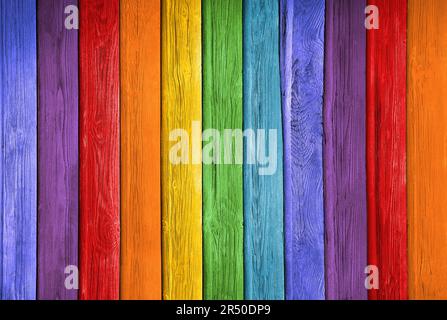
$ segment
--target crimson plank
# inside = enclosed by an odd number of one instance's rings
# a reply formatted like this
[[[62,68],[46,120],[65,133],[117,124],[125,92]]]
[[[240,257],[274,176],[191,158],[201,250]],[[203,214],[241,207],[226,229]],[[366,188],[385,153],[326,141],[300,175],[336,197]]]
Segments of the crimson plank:
[[[80,288],[80,298],[85,300],[96,299],[119,299],[120,229],[120,199],[119,186],[120,182],[119,159],[119,0],[80,0],[80,120]]]
[[[369,290],[369,299],[391,300],[398,299],[407,299],[407,220],[406,211],[407,207],[406,198],[406,48],[407,0],[369,0],[367,4],[376,6],[379,10],[379,29],[372,29],[367,31],[367,177],[368,199],[368,264],[377,266],[379,273],[379,289]]]

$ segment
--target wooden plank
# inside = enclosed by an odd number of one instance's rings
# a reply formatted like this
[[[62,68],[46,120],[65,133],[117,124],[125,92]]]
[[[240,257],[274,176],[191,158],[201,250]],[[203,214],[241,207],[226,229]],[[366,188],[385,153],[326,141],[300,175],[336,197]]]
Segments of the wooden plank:
[[[243,179],[242,164],[223,164],[225,147],[220,142],[216,151],[221,156],[216,158],[220,163],[203,164],[203,219],[204,253],[204,295],[206,299],[243,299]],[[242,0],[217,1],[203,0],[203,7],[203,75],[204,79],[203,94],[203,130],[216,129],[221,136],[224,129],[242,129],[243,100],[242,95]],[[206,148],[213,144],[214,135],[204,142],[204,157]],[[234,145],[232,149],[242,154],[242,144]]]
[[[302,0],[297,1],[281,0],[281,57],[284,145],[285,231],[286,275],[286,299],[325,299],[324,272],[324,229],[323,174],[323,102],[324,24],[325,0],[312,1]]]
[[[80,51],[80,217],[80,298],[85,300],[108,299],[119,299],[120,230],[120,194],[119,111],[119,0],[80,0]]]
[[[163,198],[162,205],[163,233],[162,237],[163,249],[163,299],[202,299],[202,183],[200,139],[200,124],[202,119],[201,102],[201,0],[162,0],[162,7],[162,192]],[[169,156],[177,141],[175,137],[171,140],[170,136],[177,128],[183,131],[189,138],[190,143],[185,153],[190,153],[186,163],[176,164]],[[192,132],[192,124],[194,120],[198,125],[198,132]],[[200,148],[194,148],[192,139],[196,139],[196,145]]]
[[[78,126],[78,31],[74,29],[68,30],[64,26],[65,8],[70,5],[77,5],[77,1],[65,0],[39,0],[38,5],[38,54],[39,58],[38,79],[39,88],[38,131],[38,240],[38,299],[63,300],[77,299],[78,290],[65,288],[65,267],[70,266],[78,266]]]
[[[408,298],[407,283],[407,227],[406,194],[406,38],[407,0],[369,0],[367,5],[375,5],[379,10],[379,30],[372,29],[367,31],[367,176],[368,198],[368,264],[377,266],[379,271],[379,290],[369,290],[369,298],[385,300],[404,299]]]
[[[246,0],[243,9],[244,15],[243,38],[244,54],[243,78],[244,90],[244,131],[251,130],[257,134],[259,129],[265,132],[265,141],[258,141],[265,152],[270,159],[267,165],[245,162],[243,167],[244,177],[244,265],[245,299],[284,299],[284,274],[283,197],[282,136],[279,55],[279,3],[268,0]],[[251,151],[259,151],[259,147],[247,140],[244,148],[245,160]],[[272,135],[270,130],[275,133],[274,140],[276,148],[271,151],[268,138]]]
[[[409,299],[447,299],[447,282],[446,263],[444,253],[447,249],[447,218],[445,211],[447,200],[445,193],[445,183],[447,179],[447,128],[447,103],[442,95],[447,85],[447,34],[445,30],[445,17],[443,13],[447,12],[447,2],[442,0],[408,0],[408,90],[407,132],[408,182],[408,202],[409,272]]]
[[[161,299],[161,207],[160,130],[161,87],[160,72],[161,67],[160,52],[161,6],[159,0],[121,0],[120,20],[121,116],[121,271],[121,299]]]
[[[1,108],[0,131],[1,142],[0,167],[0,299],[4,300],[27,299],[36,299],[36,266],[37,186],[37,98],[36,2],[32,0],[2,0],[0,4],[0,104]]]
[[[326,249],[325,261],[326,269],[326,298],[331,299],[367,299],[364,270],[367,265],[367,219],[366,196],[366,114],[365,90],[366,80],[365,60],[366,55],[365,0],[326,0],[326,29],[324,119],[324,132],[325,136],[323,150],[324,162],[325,215]]]

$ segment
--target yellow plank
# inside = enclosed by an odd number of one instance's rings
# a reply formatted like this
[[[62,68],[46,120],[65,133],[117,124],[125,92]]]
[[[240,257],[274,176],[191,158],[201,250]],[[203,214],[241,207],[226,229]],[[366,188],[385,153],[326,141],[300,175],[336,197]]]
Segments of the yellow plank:
[[[445,194],[445,187],[447,179],[447,102],[443,93],[447,85],[447,35],[445,31],[446,23],[447,0],[409,0],[408,5],[408,119],[408,144],[408,201],[409,235],[409,295],[411,299],[447,299],[447,260],[445,256],[447,249],[447,198]]]
[[[202,299],[202,201],[202,168],[200,162],[193,165],[192,158],[201,159],[200,148],[195,148],[195,158],[192,153],[192,122],[197,120],[200,125],[202,119],[201,110],[201,0],[162,0],[162,191],[163,199],[162,204],[163,238],[163,299]],[[187,164],[174,164],[170,161],[169,152],[176,142],[169,139],[170,133],[176,129],[184,129],[189,135],[189,155]],[[198,140],[201,137],[199,129]]]
[[[160,77],[161,62],[160,57],[160,23],[161,9],[159,0],[121,0],[120,17],[121,119],[121,281],[121,299],[161,299],[161,233],[160,142],[160,117],[161,99],[160,88],[161,84]]]

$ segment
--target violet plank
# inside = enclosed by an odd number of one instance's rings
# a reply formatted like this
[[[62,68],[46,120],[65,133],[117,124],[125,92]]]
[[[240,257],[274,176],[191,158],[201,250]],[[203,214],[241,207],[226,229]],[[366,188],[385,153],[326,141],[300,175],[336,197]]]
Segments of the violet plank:
[[[70,5],[77,5],[77,0],[39,0],[38,5],[38,50],[39,64],[38,68],[39,100],[38,123],[38,233],[38,299],[65,300],[77,299],[76,285],[68,280],[66,288],[65,281],[69,274],[65,274],[65,269],[69,266],[78,266],[78,99],[78,30],[65,28],[64,21],[69,16],[65,12],[65,8]]]
[[[367,299],[367,292],[364,284],[365,278],[364,270],[367,265],[367,218],[366,195],[366,113],[365,91],[366,81],[366,30],[364,25],[366,0],[326,0],[325,72],[324,123],[324,170],[326,254],[325,258],[326,272],[326,298],[331,299]]]

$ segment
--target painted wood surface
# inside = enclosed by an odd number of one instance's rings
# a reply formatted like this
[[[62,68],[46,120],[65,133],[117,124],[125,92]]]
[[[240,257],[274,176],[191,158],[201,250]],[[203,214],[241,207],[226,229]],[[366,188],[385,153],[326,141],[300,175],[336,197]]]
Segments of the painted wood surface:
[[[366,78],[365,61],[366,55],[365,0],[326,0],[325,73],[324,118],[324,145],[323,149],[324,159],[325,219],[326,246],[325,250],[326,294],[327,299],[367,299],[364,270],[367,265],[367,219],[366,196],[366,107],[365,94]]]
[[[120,192],[119,107],[119,0],[80,0],[80,28],[79,32],[80,80],[80,231],[80,298],[86,300],[119,299],[120,233]]]
[[[204,265],[204,298],[209,299],[240,299],[244,298],[243,283],[243,180],[242,164],[235,164],[235,153],[243,154],[243,144],[235,142],[230,149],[237,151],[232,155],[232,164],[224,164],[224,147],[220,137],[225,129],[242,129],[243,98],[242,93],[242,0],[217,1],[203,0],[203,77],[204,81],[203,90],[203,127],[205,131],[203,155],[207,157],[211,154],[212,159],[217,161],[203,165],[203,207]],[[207,129],[215,129],[214,133]],[[212,147],[217,144],[217,148]]]
[[[121,120],[121,276],[121,299],[161,299],[162,290],[161,277],[161,178],[160,137],[161,81],[160,77],[161,67],[160,53],[161,5],[159,0],[120,0],[120,20]]]
[[[36,268],[37,184],[37,94],[36,3],[32,0],[1,0],[0,5],[0,104],[1,108],[0,131],[1,142],[0,166],[0,300],[31,300],[36,298]]]
[[[377,266],[379,271],[379,290],[369,290],[369,298],[384,300],[404,299],[408,298],[407,283],[407,221],[406,198],[406,40],[407,0],[369,0],[367,5],[375,5],[379,10],[379,29],[371,29],[367,31],[367,172],[368,204],[368,265]]]
[[[268,0],[246,0],[243,7],[244,15],[243,28],[244,40],[243,73],[244,95],[244,130],[257,134],[259,130],[264,130],[265,141],[258,141],[258,145],[250,139],[244,140],[244,159],[248,158],[251,152],[260,152],[264,149],[264,154],[270,158],[269,166],[245,162],[243,170],[244,175],[244,267],[245,299],[284,299],[284,269],[283,204],[282,139],[280,81],[279,56],[279,3]],[[271,150],[269,142],[275,142]],[[266,140],[271,137],[275,140]]]
[[[409,283],[409,299],[447,299],[447,265],[444,253],[447,249],[447,218],[445,211],[447,200],[445,193],[445,184],[447,180],[447,127],[447,103],[442,94],[447,86],[447,34],[445,30],[445,21],[447,9],[447,2],[442,0],[408,0],[408,54],[407,123],[408,191]]]
[[[77,300],[78,290],[65,288],[66,275],[65,270],[67,266],[78,266],[78,155],[78,30],[67,30],[64,25],[65,7],[72,5],[77,5],[77,1],[65,0],[39,0],[38,5],[38,55],[39,59],[38,76],[38,96],[39,100],[38,117],[38,269],[38,300]]]
[[[162,0],[162,181],[163,269],[163,299],[202,299],[202,178],[200,141],[202,113],[201,106],[201,56],[201,0]],[[182,141],[189,142],[182,154],[188,158],[177,164],[175,157],[178,153],[175,146]],[[198,130],[193,130],[193,121],[197,126]],[[177,135],[180,129],[183,134]]]
[[[323,104],[324,24],[325,0],[312,1],[304,0],[281,0],[281,53],[282,95],[284,138],[284,178],[285,200],[285,238],[286,270],[286,299],[325,299],[324,282],[324,220],[323,197]]]

